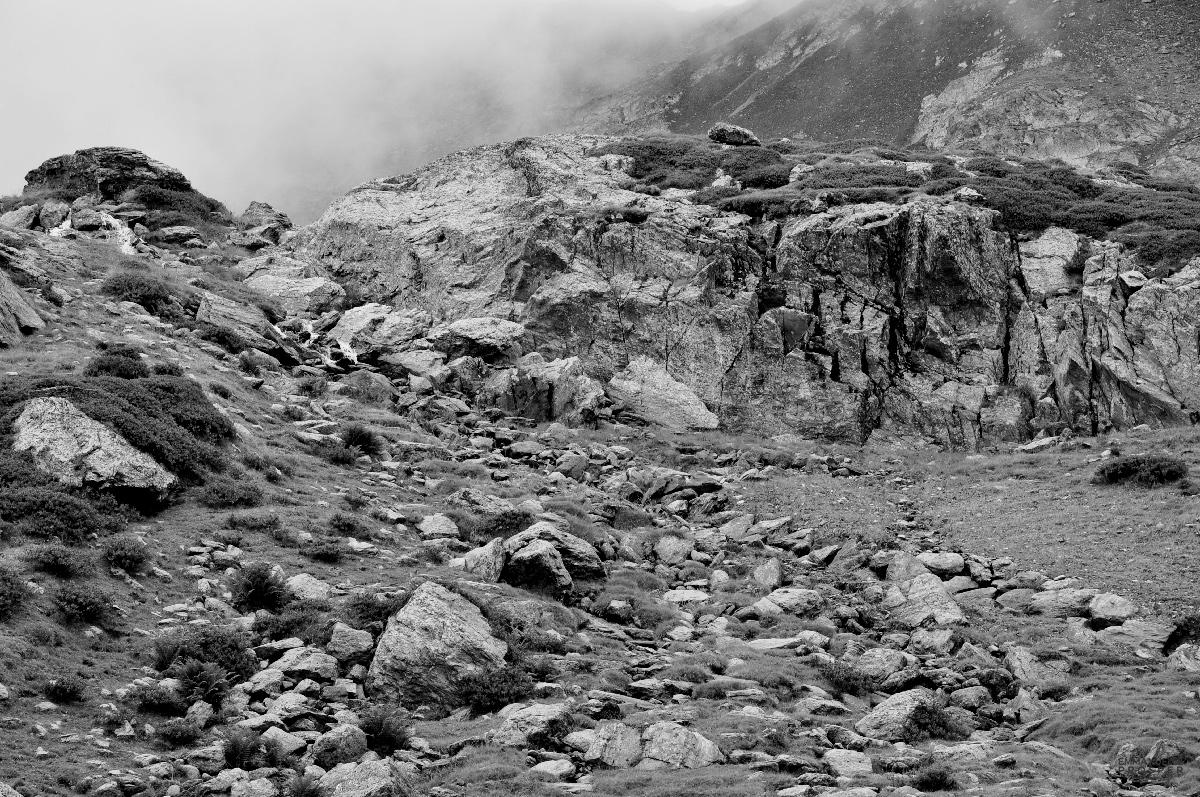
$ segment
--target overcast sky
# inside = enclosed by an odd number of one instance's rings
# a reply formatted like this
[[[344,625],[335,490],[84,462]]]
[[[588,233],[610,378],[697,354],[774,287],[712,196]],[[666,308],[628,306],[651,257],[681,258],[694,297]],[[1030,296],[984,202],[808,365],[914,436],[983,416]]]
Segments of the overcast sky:
[[[124,0],[108,3],[91,0],[0,0],[0,49],[7,67],[0,71],[0,117],[5,120],[0,149],[0,194],[19,193],[25,172],[54,155],[98,145],[129,145],[182,170],[198,188],[239,211],[252,199],[269,201],[308,221],[333,196],[366,179],[410,169],[439,154],[471,144],[543,132],[579,95],[619,84],[643,73],[647,53],[664,59],[697,17],[680,9],[710,13],[741,0],[199,0]]]

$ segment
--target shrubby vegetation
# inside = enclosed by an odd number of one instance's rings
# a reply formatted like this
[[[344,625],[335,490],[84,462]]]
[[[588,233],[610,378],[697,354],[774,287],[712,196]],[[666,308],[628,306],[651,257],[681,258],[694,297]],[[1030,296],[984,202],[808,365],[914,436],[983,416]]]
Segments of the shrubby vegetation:
[[[1116,457],[1104,463],[1097,469],[1094,479],[1096,483],[1108,484],[1129,483],[1145,487],[1152,487],[1178,481],[1187,475],[1188,469],[1186,462],[1175,456],[1165,455],[1144,454],[1130,456]]]

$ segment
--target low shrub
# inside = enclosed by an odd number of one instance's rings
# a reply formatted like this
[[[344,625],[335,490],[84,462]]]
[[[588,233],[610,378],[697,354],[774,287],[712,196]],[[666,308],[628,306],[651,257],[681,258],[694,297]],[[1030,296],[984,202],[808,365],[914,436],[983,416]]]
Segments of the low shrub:
[[[250,639],[246,633],[231,626],[201,626],[164,635],[155,640],[152,649],[154,669],[164,673],[179,664],[194,660],[216,664],[234,680],[244,680],[258,671],[258,659],[250,649]]]
[[[194,331],[201,340],[213,343],[232,354],[239,354],[251,347],[250,343],[234,330],[227,327],[204,323],[197,324]]]
[[[190,744],[199,739],[203,732],[199,724],[189,719],[180,718],[163,721],[157,728],[158,736],[168,747],[175,748]]]
[[[595,212],[594,216],[597,220],[608,224],[622,222],[638,225],[648,220],[651,214],[648,210],[631,205],[614,205],[604,205]]]
[[[262,609],[275,612],[283,608],[292,598],[283,578],[266,563],[251,563],[242,568],[233,578],[230,585],[234,606],[242,611],[254,611]]]
[[[72,704],[82,702],[87,689],[86,682],[78,676],[65,676],[48,681],[43,688],[43,693],[48,700],[61,704]]]
[[[302,555],[312,560],[328,564],[335,564],[343,561],[349,552],[349,549],[343,541],[338,538],[319,538],[304,546],[301,551]]]
[[[224,760],[228,768],[239,768],[245,770],[253,770],[259,766],[264,756],[264,745],[262,737],[257,733],[251,730],[242,728],[234,728],[227,732],[222,745]]]
[[[119,535],[107,539],[102,548],[102,555],[105,561],[110,565],[125,571],[130,574],[137,574],[143,569],[149,557],[146,546],[137,538],[129,535]]]
[[[1179,481],[1188,474],[1188,466],[1183,460],[1175,456],[1165,455],[1144,454],[1130,456],[1116,457],[1102,464],[1096,471],[1093,482],[1100,484],[1113,484],[1130,483],[1145,487],[1153,487]]]
[[[482,669],[465,677],[460,686],[463,699],[477,714],[491,713],[511,704],[525,699],[532,693],[535,683],[528,673],[522,668],[510,666]]]
[[[219,664],[191,659],[177,664],[170,669],[170,675],[180,681],[180,692],[184,700],[189,704],[202,700],[215,707],[219,706],[232,687],[228,675]]]
[[[478,545],[482,545],[497,537],[506,539],[528,528],[534,521],[530,513],[515,508],[495,512],[478,514],[464,509],[451,507],[446,509],[444,513],[453,520],[458,527],[460,539]]]
[[[132,687],[124,699],[139,712],[169,717],[180,717],[186,713],[188,705],[178,693],[173,690],[158,684],[143,684]]]
[[[912,740],[934,739],[961,740],[968,738],[970,734],[970,730],[957,721],[942,707],[931,705],[919,705],[910,716],[907,729],[907,739]]]
[[[60,587],[55,594],[53,600],[60,613],[68,622],[86,622],[96,624],[103,624],[110,615],[112,599],[109,594],[94,586],[85,584],[81,585],[68,584]]]
[[[363,629],[375,623],[385,623],[389,618],[403,607],[405,600],[403,595],[387,596],[374,593],[358,592],[349,596],[345,601],[341,610],[341,614],[346,623],[357,629]]]
[[[849,664],[835,660],[821,664],[819,670],[822,676],[837,695],[860,695],[872,692],[876,685],[874,680]]]
[[[329,640],[332,631],[331,604],[327,601],[316,599],[302,599],[291,602],[278,613],[257,618],[253,626],[253,632],[268,640],[278,640],[297,637],[309,645],[324,646]]]
[[[353,423],[342,428],[340,436],[346,448],[358,451],[369,456],[378,456],[385,452],[384,440],[371,429],[361,424]]]
[[[928,793],[955,790],[959,788],[958,782],[951,770],[945,765],[929,762],[921,765],[918,769],[908,776],[908,785],[922,792]]]
[[[109,276],[101,285],[100,291],[121,301],[129,301],[141,305],[149,313],[159,316],[166,314],[174,303],[174,296],[170,285],[163,279],[142,272],[124,271]]]
[[[197,500],[205,506],[212,508],[222,508],[253,507],[261,503],[263,496],[261,487],[255,482],[243,476],[239,478],[223,475],[215,475],[210,477],[197,494]]]
[[[330,517],[328,524],[330,531],[336,535],[352,537],[359,539],[369,539],[372,535],[369,527],[359,518],[348,513],[338,512]]]
[[[64,543],[78,543],[94,535],[103,537],[120,530],[124,524],[124,519],[116,513],[104,512],[103,508],[73,495],[51,488],[19,487],[0,492],[0,518],[14,523],[16,531],[27,536],[48,539],[56,539]]]
[[[282,520],[278,515],[266,512],[248,513],[231,514],[226,517],[224,524],[226,528],[265,535],[273,538],[277,537],[282,528]]]
[[[284,797],[326,797],[326,793],[315,776],[298,774],[291,777],[284,786]]]
[[[209,389],[214,395],[227,400],[232,397],[232,390],[223,384],[218,382],[209,382]]]
[[[175,377],[180,378],[185,377],[185,372],[183,368],[176,363],[170,362],[157,362],[151,366],[153,375]]]
[[[95,356],[84,369],[83,374],[88,377],[110,376],[125,379],[137,379],[150,377],[152,373],[150,367],[140,359],[106,353]]]
[[[370,749],[382,756],[386,757],[397,751],[405,748],[412,736],[412,716],[400,706],[387,703],[375,703],[360,712],[360,727],[366,735]]]
[[[25,557],[27,562],[38,571],[68,579],[86,575],[93,571],[93,563],[87,552],[59,544],[47,544],[33,547],[26,552]]]

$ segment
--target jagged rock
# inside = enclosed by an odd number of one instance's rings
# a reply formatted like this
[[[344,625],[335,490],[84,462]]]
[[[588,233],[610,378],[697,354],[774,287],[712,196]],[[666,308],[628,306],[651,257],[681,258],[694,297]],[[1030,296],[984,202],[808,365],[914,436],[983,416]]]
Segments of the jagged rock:
[[[204,234],[194,227],[183,225],[178,225],[157,229],[147,234],[147,239],[158,243],[182,245],[194,241],[204,241]],[[79,228],[77,223],[75,227]]]
[[[934,693],[928,689],[918,688],[894,694],[882,702],[854,725],[855,730],[864,736],[887,741],[903,741],[916,738],[921,730],[915,727],[914,718],[922,709],[934,706],[936,701]]]
[[[1156,621],[1132,619],[1123,623],[1105,628],[1097,632],[1097,638],[1102,644],[1123,646],[1157,655],[1161,654],[1164,645],[1174,629],[1173,625]]]
[[[366,735],[362,729],[354,725],[345,724],[336,726],[318,737],[313,743],[311,752],[314,762],[319,766],[328,769],[338,764],[355,761],[368,750],[368,741]]]
[[[338,675],[338,661],[334,657],[315,648],[307,647],[299,647],[288,650],[278,659],[270,664],[270,668],[280,671],[293,678],[310,678],[321,681],[333,681]]]
[[[18,344],[24,336],[45,328],[45,322],[19,289],[13,283],[6,274],[0,271],[0,348],[9,348]]]
[[[823,605],[824,600],[818,591],[808,589],[789,587],[775,590],[751,605],[761,616],[768,616],[788,613],[800,616],[810,614]]]
[[[300,573],[290,577],[286,581],[287,588],[296,597],[300,599],[321,600],[326,599],[330,596],[332,588],[329,584],[307,573]]]
[[[492,635],[490,626],[475,605],[458,595],[433,582],[426,582],[416,589],[406,605],[389,619],[386,629],[380,637],[365,683],[368,694],[374,699],[392,699],[411,707],[426,703],[434,705],[453,705],[458,700],[458,687],[463,677],[483,669],[503,666],[507,645]]]
[[[264,741],[276,745],[284,755],[291,755],[301,753],[307,749],[308,744],[303,738],[274,726],[266,729],[262,734]]]
[[[1017,680],[1040,696],[1063,692],[1070,686],[1065,662],[1042,662],[1032,651],[1022,647],[1014,647],[1007,652],[1004,662]]]
[[[191,192],[193,187],[182,173],[135,150],[118,147],[95,147],[49,159],[25,175],[25,191],[48,190],[77,190],[80,194],[95,193],[104,198],[114,198],[129,188],[145,185],[176,191]]]
[[[134,491],[156,498],[162,497],[176,482],[176,478],[149,455],[136,449],[117,433],[101,423],[88,417],[65,398],[39,397],[28,400],[13,424],[13,450],[30,452],[40,468],[64,484],[75,486],[87,485],[122,491]]]
[[[499,581],[506,559],[504,540],[500,538],[495,538],[486,544],[464,554],[464,569],[468,572],[478,576],[486,582],[493,583]]]
[[[916,628],[930,621],[939,625],[965,623],[965,616],[953,597],[948,593],[940,579],[930,572],[889,587],[882,605],[889,610],[893,622],[899,627]]]
[[[325,651],[342,663],[355,663],[368,660],[374,647],[374,640],[370,632],[353,628],[341,622],[335,622],[330,635],[330,640],[325,646]]]
[[[530,747],[553,747],[568,733],[571,723],[571,710],[569,705],[561,704],[535,704],[518,710],[508,715],[497,729],[488,734],[488,743],[504,746],[525,748]]]
[[[719,424],[718,419],[688,387],[674,379],[663,366],[647,357],[641,357],[634,360],[621,372],[615,375],[608,385],[609,396],[615,401],[626,405],[640,416],[651,422],[673,429],[681,430],[698,429],[715,429]]]
[[[1030,597],[1028,612],[1057,617],[1086,616],[1092,600],[1098,596],[1098,591],[1093,589],[1064,588],[1066,589],[1052,589],[1038,592]]]
[[[520,355],[521,342],[526,333],[524,326],[514,322],[492,317],[479,317],[462,319],[435,327],[428,332],[426,337],[434,347],[454,357],[461,356],[477,356],[487,361],[509,359]]]
[[[917,663],[917,659],[913,656],[904,652],[884,647],[870,649],[866,651],[854,661],[854,666],[859,672],[877,682],[881,682],[901,671],[911,667]]]
[[[1051,226],[1036,239],[1020,244],[1021,260],[1021,270],[1032,299],[1037,301],[1077,286],[1088,251],[1086,239],[1071,230]]]
[[[582,579],[599,579],[605,576],[604,566],[594,546],[582,539],[559,528],[549,521],[540,521],[504,541],[504,549],[510,556],[536,540],[542,540],[551,544],[559,554],[566,569],[572,577]]]
[[[0,214],[0,226],[10,227],[14,229],[25,230],[34,226],[38,218],[39,208],[37,204],[31,204]]]
[[[316,315],[330,309],[346,295],[344,289],[325,275],[320,269],[296,259],[276,254],[271,254],[243,260],[235,267],[235,272],[241,275],[247,286],[276,300],[290,316],[305,314]]]
[[[761,141],[753,132],[743,127],[723,122],[719,122],[708,131],[708,138],[715,142],[735,146],[761,146]]]
[[[535,539],[514,551],[510,554],[502,572],[501,579],[514,585],[543,590],[553,593],[559,593],[570,590],[573,580],[564,564],[563,559],[553,544],[545,540]]]
[[[605,400],[604,387],[596,380],[588,376],[581,359],[576,357],[547,361],[540,353],[534,352],[519,359],[512,368],[504,369],[489,375],[483,383],[474,389],[476,402],[491,406],[496,406],[514,415],[546,421],[556,420],[573,425],[586,423],[593,419]]]
[[[640,769],[679,768],[700,768],[724,762],[725,757],[717,745],[705,737],[674,722],[660,721],[646,728],[642,735],[643,744],[640,761],[635,766]]]
[[[49,231],[61,225],[70,216],[70,205],[60,200],[50,199],[43,203],[38,215],[38,224],[45,230]]]
[[[590,764],[615,768],[627,768],[633,766],[641,755],[642,741],[641,734],[623,723],[616,721],[602,721],[593,729],[577,731],[569,734],[564,738],[564,743],[569,747],[582,753],[584,761]]]
[[[668,565],[678,565],[687,561],[694,548],[694,542],[689,538],[673,534],[665,534],[655,542],[653,547],[654,553],[659,562]]]
[[[371,760],[358,763],[342,763],[334,767],[320,777],[318,784],[323,794],[329,797],[393,797],[398,793],[405,793],[397,789],[397,783],[405,783],[405,773],[399,764],[386,760]]]
[[[230,330],[254,348],[270,350],[274,344],[263,335],[272,326],[264,312],[259,307],[239,303],[217,294],[202,290],[199,293],[199,305],[196,312],[196,320],[200,323]]]
[[[361,359],[380,359],[386,362],[390,356],[402,352],[428,331],[432,322],[428,308],[400,309],[377,303],[368,303],[349,309],[343,313],[334,327],[324,336],[329,340],[339,343],[343,349],[353,352]]]
[[[364,370],[358,370],[344,377],[338,382],[346,394],[363,403],[378,404],[385,404],[393,399],[396,394],[396,390],[389,379],[382,374]]]

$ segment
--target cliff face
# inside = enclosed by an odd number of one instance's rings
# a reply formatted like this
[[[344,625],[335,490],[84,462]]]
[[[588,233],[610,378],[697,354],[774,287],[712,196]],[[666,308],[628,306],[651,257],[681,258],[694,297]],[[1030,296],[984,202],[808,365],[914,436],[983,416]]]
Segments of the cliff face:
[[[1056,157],[1081,167],[1126,160],[1171,177],[1200,178],[1200,131],[1195,124],[1200,95],[1196,88],[1200,67],[1193,55],[1200,46],[1200,7],[1188,0],[1108,0],[1021,0],[1005,3],[976,0],[810,0],[784,12],[753,30],[705,48],[625,92],[591,103],[579,117],[584,129],[631,130],[664,125],[677,132],[698,133],[720,119],[743,124],[768,137],[791,136],[830,140],[863,137],[901,143],[925,143],[934,148],[962,147],[1041,158]]]
[[[432,164],[410,176],[365,184],[337,202],[296,240],[297,255],[323,268],[365,300],[429,311],[434,323],[493,315],[525,325],[527,348],[550,358],[579,357],[588,375],[605,383],[639,357],[651,359],[702,400],[726,428],[860,441],[917,435],[962,448],[988,441],[1026,439],[1042,428],[1092,430],[1144,423],[1186,423],[1200,406],[1196,377],[1200,262],[1164,279],[1146,279],[1118,245],[1094,243],[1067,230],[1053,229],[1034,241],[1017,244],[990,209],[941,198],[837,207],[781,221],[763,222],[689,202],[684,191],[654,197],[632,191],[625,157],[587,155],[604,139],[588,136],[557,136],[468,150]]]

